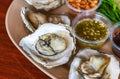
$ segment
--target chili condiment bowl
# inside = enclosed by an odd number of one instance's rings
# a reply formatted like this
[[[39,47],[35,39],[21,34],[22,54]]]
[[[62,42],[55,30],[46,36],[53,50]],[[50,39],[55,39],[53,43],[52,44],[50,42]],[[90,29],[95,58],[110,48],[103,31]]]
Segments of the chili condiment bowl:
[[[112,46],[113,53],[116,54],[119,58],[120,56],[120,22],[118,23],[116,23],[111,29],[111,34],[110,39]]]
[[[98,0],[97,4],[93,7],[90,8],[89,5],[90,5],[92,5],[85,2],[84,1],[85,0],[78,0],[79,1],[84,2],[82,5],[80,3],[77,3],[77,0],[72,0],[66,0],[66,4],[68,7],[69,8],[75,12],[82,13],[84,13],[86,15],[90,15],[90,14],[95,12],[96,10],[100,5],[102,1],[103,0]],[[77,8],[77,4],[79,7],[80,5],[83,6],[83,8],[80,9],[80,7]],[[68,1],[74,1],[73,4],[74,5],[70,4],[70,2]],[[85,6],[85,9],[84,6],[83,5],[88,5],[88,6],[89,7]],[[76,7],[74,7],[75,4]],[[87,1],[88,0],[86,0],[86,1]],[[91,1],[92,1],[93,0],[91,0]]]
[[[105,42],[108,38],[110,34],[110,30],[109,32],[111,25],[111,21],[104,15],[100,13],[96,12],[95,14],[91,16],[87,16],[79,15],[76,17],[75,18],[72,23],[73,34],[77,39],[81,47],[84,48],[86,47],[96,49],[100,48]],[[86,25],[82,24],[80,25],[83,25],[79,28],[77,28],[80,23],[83,22],[84,22],[84,20],[88,21],[89,20],[93,20],[94,22],[93,21],[92,25],[88,23]],[[93,39],[95,35],[96,33],[96,36],[95,39]],[[80,37],[80,33],[82,34]],[[88,39],[86,39],[87,37],[88,35]],[[100,31],[99,33],[96,32]],[[93,31],[93,32],[91,31],[92,29]],[[104,35],[105,33],[107,35]],[[100,35],[102,37],[100,38]],[[99,24],[97,25],[94,24]],[[82,31],[80,30],[83,29]],[[98,34],[99,34],[98,36],[97,34]],[[98,29],[95,29],[96,28]],[[87,29],[89,30],[86,30]],[[87,32],[88,31],[90,32]],[[87,33],[84,33],[85,32]],[[102,35],[104,36],[102,36],[101,35]]]

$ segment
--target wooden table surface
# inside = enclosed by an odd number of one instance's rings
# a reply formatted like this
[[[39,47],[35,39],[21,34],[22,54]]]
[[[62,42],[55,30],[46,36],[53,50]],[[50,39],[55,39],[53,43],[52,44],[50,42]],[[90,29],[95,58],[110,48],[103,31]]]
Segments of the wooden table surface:
[[[41,71],[38,69],[23,56],[20,52],[13,44],[7,34],[5,24],[5,18],[7,10],[9,6],[13,0],[0,0],[0,79],[51,79]]]

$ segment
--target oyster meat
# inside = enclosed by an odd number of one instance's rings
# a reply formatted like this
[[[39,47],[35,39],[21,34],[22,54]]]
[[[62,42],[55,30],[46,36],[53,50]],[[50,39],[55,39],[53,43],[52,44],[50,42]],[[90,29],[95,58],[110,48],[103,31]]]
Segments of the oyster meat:
[[[104,54],[100,54],[97,50],[88,49],[84,49],[84,50],[78,52],[76,56],[71,64],[69,75],[69,79],[74,79],[72,78],[77,79],[118,79],[120,71],[119,63],[113,55]]]
[[[33,58],[34,62],[35,60],[36,62],[41,64],[48,68],[56,67],[57,66],[67,63],[75,47],[74,40],[73,36],[70,35],[70,31],[66,29],[66,27],[62,25],[49,23],[44,23],[46,24],[41,25],[35,32],[30,35],[26,36],[27,37],[22,38],[19,44],[29,55],[29,56]]]
[[[70,21],[69,17],[64,14],[55,14],[57,15],[53,14],[55,15],[51,14],[52,15],[48,16],[48,22],[50,23],[59,24],[60,23],[70,25]]]
[[[42,13],[36,11],[36,12],[29,9],[30,8],[24,7],[21,9],[21,16],[22,20],[26,26],[29,31],[33,32],[37,29],[39,25],[41,25],[45,23],[50,23],[59,24],[60,23],[70,25],[70,21],[69,17],[64,14],[53,14],[49,15],[51,14],[46,15]]]
[[[46,16],[43,14],[42,13],[34,12],[27,8],[28,7],[23,7],[21,10],[21,16],[22,20],[26,26],[29,31],[34,32],[38,27],[40,25],[47,22]]]
[[[38,52],[44,55],[49,55],[47,56],[51,55],[55,55],[55,54],[63,52],[66,48],[66,43],[65,39],[53,33],[47,33],[49,34],[45,34],[39,37],[39,39],[36,45],[36,50],[38,50]]]
[[[48,11],[52,9],[54,9],[60,6],[65,3],[65,0],[25,0],[27,3],[33,6],[37,9],[42,9],[46,11]]]

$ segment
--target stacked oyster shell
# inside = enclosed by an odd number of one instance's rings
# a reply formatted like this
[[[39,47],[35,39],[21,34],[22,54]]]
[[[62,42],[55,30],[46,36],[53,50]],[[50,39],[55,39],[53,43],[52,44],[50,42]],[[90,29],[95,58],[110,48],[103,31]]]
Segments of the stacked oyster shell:
[[[39,11],[35,11],[28,9],[30,8],[24,7],[21,10],[21,17],[24,23],[28,30],[32,32],[33,33],[21,39],[19,44],[29,55],[32,59],[38,63],[39,63],[48,68],[50,68],[58,66],[64,64],[68,62],[73,50],[75,49],[74,37],[71,34],[70,20],[68,16],[64,14],[44,14]],[[28,3],[34,6],[38,9],[44,9],[48,11],[49,10],[53,8],[57,7],[63,3],[65,1],[63,0],[26,0]]]
[[[65,3],[65,0],[25,0],[27,3],[33,6],[37,9],[42,9],[46,11],[48,11],[52,9],[54,9],[60,6]]]

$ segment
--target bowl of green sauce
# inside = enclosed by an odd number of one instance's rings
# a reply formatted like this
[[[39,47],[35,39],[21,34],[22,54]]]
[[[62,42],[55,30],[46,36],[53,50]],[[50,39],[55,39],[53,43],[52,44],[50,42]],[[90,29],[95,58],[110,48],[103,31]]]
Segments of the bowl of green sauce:
[[[89,16],[85,16],[79,15],[74,19],[72,24],[74,25],[72,25],[73,29],[73,33],[78,40],[79,44],[80,44],[80,46],[85,48],[86,47],[96,49],[100,48],[105,42],[108,38],[110,33],[109,34],[109,29],[111,25],[111,21],[105,16],[103,14],[96,12],[98,13],[93,14],[95,15]]]

